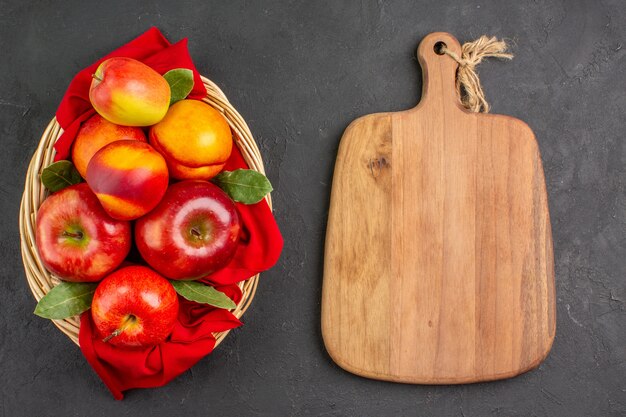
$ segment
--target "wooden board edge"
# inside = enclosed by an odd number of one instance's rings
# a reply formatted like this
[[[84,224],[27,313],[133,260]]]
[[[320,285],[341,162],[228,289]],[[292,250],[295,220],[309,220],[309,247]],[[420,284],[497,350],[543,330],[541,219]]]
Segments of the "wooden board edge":
[[[450,378],[407,378],[386,374],[372,372],[360,369],[352,365],[334,350],[334,347],[329,345],[324,337],[324,326],[322,326],[322,335],[325,347],[330,357],[339,367],[348,372],[357,376],[375,380],[398,383],[418,385],[462,385],[503,380],[515,377],[531,371],[535,369],[546,359],[550,352],[555,338],[555,334],[551,335],[549,342],[545,351],[527,366],[510,372],[486,375],[478,377]]]

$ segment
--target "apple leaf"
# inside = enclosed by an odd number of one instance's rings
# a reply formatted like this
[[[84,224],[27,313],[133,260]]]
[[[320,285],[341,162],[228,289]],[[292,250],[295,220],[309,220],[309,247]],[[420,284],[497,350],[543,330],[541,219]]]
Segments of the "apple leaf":
[[[166,72],[163,76],[169,84],[171,92],[170,105],[186,98],[192,90],[194,85],[193,71],[191,70],[183,68],[178,68]]]
[[[89,309],[98,283],[85,283],[63,282],[53,288],[39,301],[33,313],[43,318],[54,319],[63,319],[77,315]]]
[[[223,171],[211,180],[228,194],[232,200],[245,204],[254,204],[259,202],[269,193],[274,189],[268,179],[262,174],[256,171],[248,169],[239,169],[232,171]]]
[[[51,164],[42,171],[41,176],[41,180],[44,186],[51,192],[57,192],[71,185],[80,183],[82,180],[80,175],[70,160],[61,160]]]
[[[178,281],[172,280],[171,283],[178,294],[188,300],[203,304],[211,305],[215,307],[227,309],[232,309],[236,307],[236,304],[225,294],[208,285],[195,281]]]

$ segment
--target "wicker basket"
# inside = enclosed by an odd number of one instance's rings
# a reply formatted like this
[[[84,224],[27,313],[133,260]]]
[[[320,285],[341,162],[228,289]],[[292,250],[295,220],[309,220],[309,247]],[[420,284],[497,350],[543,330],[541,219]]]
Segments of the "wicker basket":
[[[39,256],[35,243],[36,215],[39,207],[48,194],[40,180],[41,171],[53,161],[55,153],[53,146],[63,131],[54,117],[45,130],[35,153],[28,168],[20,210],[19,223],[21,239],[21,249],[26,278],[34,297],[38,301],[53,287],[60,282],[58,278],[45,269]],[[207,96],[204,101],[222,112],[228,121],[234,133],[233,137],[244,158],[251,169],[264,173],[264,167],[260,152],[245,121],[229,102],[223,92],[212,82],[206,78],[201,78],[207,90]],[[249,279],[238,284],[242,291],[243,297],[235,309],[230,311],[239,319],[250,305],[255,294],[258,282],[259,273]],[[75,316],[64,320],[52,320],[54,324],[74,342],[78,345],[79,317]],[[228,331],[216,333],[216,346],[224,339]],[[266,199],[271,209],[271,199],[269,194]]]

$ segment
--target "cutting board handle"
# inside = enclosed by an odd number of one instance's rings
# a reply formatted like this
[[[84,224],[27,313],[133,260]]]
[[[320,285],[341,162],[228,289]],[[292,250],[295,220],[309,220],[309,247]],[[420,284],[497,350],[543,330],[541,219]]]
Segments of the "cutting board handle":
[[[423,79],[422,98],[416,109],[422,107],[430,105],[434,105],[440,108],[443,106],[465,110],[460,100],[459,94],[456,88],[456,75],[458,64],[452,57],[442,53],[438,53],[438,43],[443,42],[446,48],[460,57],[461,55],[461,46],[457,39],[451,34],[443,32],[435,32],[428,35],[420,42],[417,53],[417,56],[422,69]]]

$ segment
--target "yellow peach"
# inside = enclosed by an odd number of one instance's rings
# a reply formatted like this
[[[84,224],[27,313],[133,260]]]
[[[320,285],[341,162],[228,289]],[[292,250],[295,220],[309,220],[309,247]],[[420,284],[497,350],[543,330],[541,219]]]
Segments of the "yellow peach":
[[[104,146],[118,140],[138,140],[143,142],[147,141],[146,136],[142,129],[138,127],[123,126],[117,125],[108,121],[98,114],[95,114],[82,124],[72,147],[72,159],[75,166],[82,177],[86,178],[87,165],[95,153]]]
[[[220,112],[204,102],[193,100],[181,100],[170,107],[168,112],[162,121],[151,127],[149,135],[149,141],[165,158],[172,177],[179,179],[209,179],[218,174],[231,154],[233,144],[231,128],[225,118]]]

